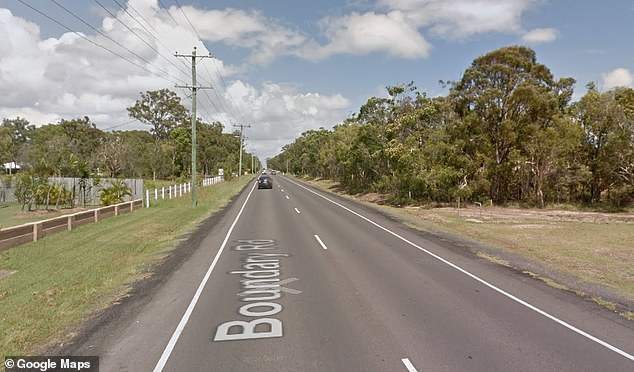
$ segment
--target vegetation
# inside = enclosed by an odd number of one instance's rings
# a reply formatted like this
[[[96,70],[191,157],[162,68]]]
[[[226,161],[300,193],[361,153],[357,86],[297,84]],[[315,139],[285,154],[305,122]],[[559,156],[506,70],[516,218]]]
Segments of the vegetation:
[[[4,119],[0,127],[0,163],[17,162],[36,179],[54,176],[86,179],[96,176],[119,178],[138,178],[170,180],[191,176],[191,120],[189,112],[180,102],[180,98],[174,92],[165,89],[143,93],[140,99],[128,109],[129,115],[150,127],[150,131],[140,130],[105,132],[97,128],[88,117],[66,120],[36,127],[23,118]],[[224,126],[221,122],[208,123],[197,121],[197,169],[204,174],[215,174],[220,167],[229,175],[238,171],[240,140],[236,133],[223,133]],[[242,157],[249,157],[250,153],[244,152]],[[252,164],[245,164],[247,172]]]
[[[111,186],[103,187],[100,196],[100,205],[107,206],[122,203],[125,196],[130,196],[132,193],[130,189],[124,181],[120,180],[114,180],[110,182]]]
[[[475,59],[460,80],[446,83],[449,89],[448,96],[430,98],[417,90],[412,83],[387,88],[388,98],[371,97],[354,115],[332,129],[311,130],[283,148],[283,152],[268,161],[268,166],[298,174],[334,180],[349,192],[377,192],[386,194],[394,203],[448,203],[460,198],[473,202],[515,203],[543,207],[547,204],[562,203],[597,205],[621,208],[634,202],[634,90],[622,88],[600,93],[593,84],[588,84],[586,94],[577,102],[572,102],[574,78],[555,79],[545,65],[538,63],[534,51],[526,47],[512,46],[496,50]]]
[[[192,208],[188,197],[156,202],[152,208],[145,208],[126,214],[52,235],[41,241],[24,244],[0,253],[0,274],[10,274],[0,279],[0,352],[4,355],[31,355],[41,353],[43,349],[71,338],[78,324],[120,300],[129,292],[132,283],[147,276],[169,251],[174,249],[185,233],[192,230],[213,212],[221,208],[252,179],[244,177],[199,189],[198,208]]]

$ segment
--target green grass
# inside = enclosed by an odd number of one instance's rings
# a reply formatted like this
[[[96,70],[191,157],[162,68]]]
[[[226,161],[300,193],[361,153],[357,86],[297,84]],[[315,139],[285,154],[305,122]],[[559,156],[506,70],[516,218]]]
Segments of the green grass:
[[[17,271],[0,280],[0,355],[24,355],[38,352],[51,345],[72,337],[68,330],[122,298],[129,290],[131,283],[147,275],[168,251],[176,247],[179,237],[192,230],[204,219],[227,204],[231,197],[251,180],[248,176],[236,180],[198,189],[198,206],[194,209],[188,196],[170,200],[155,202],[151,207],[80,227],[70,232],[63,232],[49,236],[38,242],[21,245],[0,254],[0,271]]]
[[[15,226],[48,219],[77,212],[77,209],[74,210],[66,208],[60,209],[49,209],[51,210],[40,209],[29,211],[22,211],[20,203],[0,203],[0,228]],[[84,209],[91,209],[99,207],[97,206],[88,206],[84,207],[77,207]]]
[[[43,212],[21,213],[21,205],[18,203],[0,203],[0,228],[5,227],[15,226],[49,218],[43,214]]]

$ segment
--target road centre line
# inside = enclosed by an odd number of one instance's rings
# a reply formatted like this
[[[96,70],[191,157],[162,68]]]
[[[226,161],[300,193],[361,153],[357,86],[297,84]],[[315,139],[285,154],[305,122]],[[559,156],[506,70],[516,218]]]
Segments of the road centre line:
[[[347,211],[406,243],[429,255],[434,258],[482,284],[523,306],[547,318],[572,331],[612,351],[630,360],[634,361],[634,356],[566,322],[504,290],[499,288],[483,279],[440,256],[422,247],[364,216],[337,202],[294,181],[289,179],[290,182],[331,203]]]
[[[406,358],[401,359],[401,360],[406,367],[409,372],[417,372],[417,370],[408,358]]]
[[[328,249],[326,245],[323,242],[318,235],[314,235],[315,238],[324,250],[327,250]]]
[[[224,250],[231,234],[246,206],[255,188],[255,183],[253,186],[228,231],[218,251],[201,282],[200,283],[188,307],[171,337],[153,371],[156,372],[161,372],[165,366],[180,336],[188,322],[191,315],[199,299],[201,294]]]
[[[299,214],[302,213],[297,209],[299,208],[294,208],[294,209],[298,215]]]
[[[286,199],[289,200],[290,199],[288,195],[285,195]]]

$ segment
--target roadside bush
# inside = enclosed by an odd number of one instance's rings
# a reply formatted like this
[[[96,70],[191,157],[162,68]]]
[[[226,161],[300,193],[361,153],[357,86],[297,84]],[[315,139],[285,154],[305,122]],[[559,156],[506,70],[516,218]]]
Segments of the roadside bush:
[[[29,171],[18,173],[15,177],[15,187],[14,194],[16,199],[22,206],[21,210],[24,210],[26,206],[28,211],[32,210],[34,203],[37,207],[37,201],[38,189],[47,184],[47,178],[38,176]]]
[[[132,195],[131,190],[126,183],[121,180],[114,180],[110,182],[111,186],[102,188],[100,198],[100,206],[107,206],[123,202],[124,197]]]

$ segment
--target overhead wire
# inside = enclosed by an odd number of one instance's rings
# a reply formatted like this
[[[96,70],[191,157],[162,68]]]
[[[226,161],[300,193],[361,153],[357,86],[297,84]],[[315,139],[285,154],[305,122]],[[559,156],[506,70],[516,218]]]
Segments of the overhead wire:
[[[169,82],[173,82],[163,75],[157,73],[138,63],[133,60],[114,51],[109,48],[94,41],[89,38],[83,34],[79,32],[72,29],[66,25],[27,3],[23,0],[16,0],[19,2],[63,28],[72,33],[92,44],[138,67],[149,73]]]
[[[158,0],[159,5],[166,9],[166,12],[176,27],[181,29],[186,32],[184,28],[180,24],[167,9],[167,6],[160,0]],[[215,102],[210,96],[204,88],[203,90],[203,94],[208,99],[211,104],[216,110],[218,112],[225,111],[226,113],[227,110],[223,108],[217,106]],[[213,116],[206,109],[206,105],[201,105],[202,110],[204,110],[210,120]],[[203,83],[212,86],[214,85],[207,80],[201,76],[200,79]],[[222,107],[222,100],[219,96],[218,102]],[[195,29],[194,31],[199,39],[202,40]],[[184,65],[186,63],[182,60],[181,60]],[[178,4],[181,9],[183,7]],[[139,14],[139,12],[135,10],[136,13]],[[145,19],[143,20],[147,23]]]
[[[70,32],[85,40],[91,44],[100,48],[151,74],[171,83],[177,85],[174,81],[187,84],[182,78],[175,76],[168,71],[154,65],[146,59],[123,45],[118,41],[96,28],[72,11],[55,0],[50,1],[81,22],[85,25],[145,63],[145,66],[141,63],[91,39],[82,33],[73,29],[65,24],[22,0],[17,0],[22,4]],[[235,125],[239,116],[244,120],[244,116],[234,104],[226,83],[215,61],[213,62],[225,92],[229,95],[229,102],[217,89],[213,89],[216,100],[203,88],[203,94],[218,113],[225,112],[229,120],[233,119]],[[150,36],[166,50],[170,50],[146,27],[150,28],[158,35],[157,30],[131,4],[127,4],[147,25],[147,27],[133,15],[117,0],[112,0]],[[188,74],[168,59],[164,55],[108,9],[100,1],[95,0],[96,3],[161,57],[166,60],[181,73]],[[201,81],[216,88],[220,85],[215,82],[212,74],[204,64],[205,71],[209,77],[200,76]],[[180,3],[175,0],[185,19],[200,41],[203,39],[191,22]],[[214,116],[207,109],[205,104],[200,107],[209,120]],[[184,29],[169,11],[165,11],[177,27]],[[106,130],[129,124],[129,122],[110,127],[105,129]],[[184,67],[189,67],[184,60],[178,59]],[[162,1],[158,0],[159,5],[168,10]],[[157,69],[153,71],[149,68]]]
[[[72,16],[99,34],[103,36],[131,54],[143,61],[150,66],[154,65],[146,59],[130,49],[123,45],[118,41],[114,39],[105,33],[96,28],[79,16],[72,11],[65,7],[56,0],[49,0]],[[157,68],[157,70],[177,80],[184,81],[177,77],[172,76],[168,71]]]
[[[203,39],[185,12],[183,7],[178,0],[174,0],[187,22],[198,38],[201,42]],[[218,74],[222,79],[225,90],[229,95],[231,99],[230,98],[230,103],[232,103],[233,99],[230,94],[222,76],[222,75],[216,65],[216,69]],[[237,119],[235,112],[231,112],[232,110],[227,107],[224,108],[225,112],[231,116],[234,116],[234,119]],[[227,101],[218,94],[216,94],[219,99],[220,104],[224,103]],[[244,115],[238,110],[238,111],[244,121]],[[178,24],[177,22],[170,13],[170,17]],[[205,71],[211,76],[208,70]],[[159,0],[160,4],[162,2]]]
[[[159,32],[153,27],[151,23],[147,21],[139,11],[130,3],[127,4],[128,7],[137,14],[137,16],[145,22],[149,28],[153,30],[156,36],[151,32],[134,16],[128,12],[127,8],[123,6],[118,0],[113,0],[113,2],[129,16],[133,20],[142,28],[146,31],[148,35],[152,37],[154,41],[155,41],[167,51],[172,58],[174,56],[170,53],[174,52],[164,44],[158,36]],[[187,70],[189,67],[183,60],[177,59],[183,67]],[[177,28],[180,25],[176,24]],[[187,72],[184,73],[187,75]]]
[[[187,74],[182,71],[179,66],[174,63],[173,60],[166,57],[157,49],[143,38],[134,30],[120,19],[108,9],[98,0],[94,0],[96,3],[116,20],[120,23],[140,40],[144,43],[155,52],[162,58],[182,73]]]
[[[102,131],[106,131],[123,126],[130,124],[136,121],[138,121],[137,119],[133,119],[129,121],[121,124],[119,124],[105,128],[101,129]]]
[[[137,17],[137,16],[145,22],[149,28],[151,28],[158,36],[158,32],[131,3],[126,5],[137,15],[132,15],[119,1],[113,0],[114,3],[131,19],[135,22],[153,39],[166,50],[170,52],[169,48],[142,23]],[[179,58],[177,59],[181,64],[180,68],[173,62],[165,57],[162,53],[151,45],[137,33],[108,10],[97,0],[94,0],[112,16],[125,26],[128,30],[132,32],[147,45],[164,59],[166,60],[174,67],[184,75],[189,75],[188,71],[189,67],[185,61]],[[209,119],[214,115],[211,115],[205,106],[201,105],[201,109]],[[174,22],[175,20],[168,11],[168,13]],[[217,108],[212,100],[211,102],[213,106]],[[177,28],[181,26],[176,23]],[[188,94],[187,98],[192,98]]]

